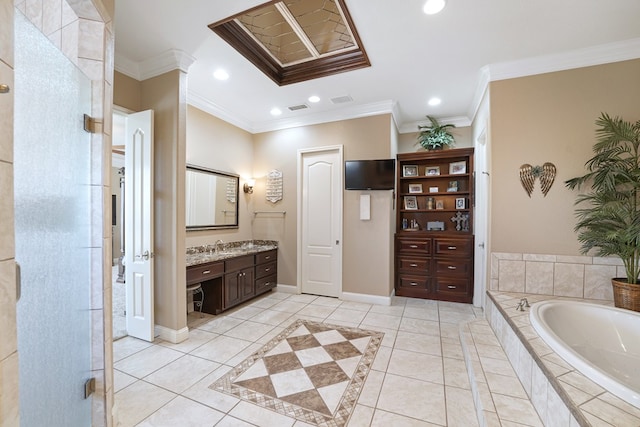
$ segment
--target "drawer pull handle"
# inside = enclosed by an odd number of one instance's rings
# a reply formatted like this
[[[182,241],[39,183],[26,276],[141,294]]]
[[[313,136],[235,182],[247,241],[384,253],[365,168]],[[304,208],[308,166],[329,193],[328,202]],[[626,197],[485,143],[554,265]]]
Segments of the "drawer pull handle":
[[[451,250],[455,250],[458,248],[455,246],[448,246],[448,248],[446,249]]]
[[[410,285],[412,286],[416,286],[419,284],[415,282],[410,282]]]
[[[269,260],[270,258],[270,256],[265,256],[265,260]]]
[[[458,287],[454,285],[448,285],[447,288],[450,289],[455,289]]]
[[[418,265],[414,263],[410,264],[410,267],[418,267]]]
[[[419,247],[416,245],[410,245],[409,247],[413,249],[417,249]]]
[[[456,270],[457,267],[453,266],[448,266],[447,268],[450,270]]]
[[[270,268],[266,268],[265,271],[266,272],[270,271]]]
[[[203,275],[210,274],[211,271],[210,270],[206,270],[202,272]]]

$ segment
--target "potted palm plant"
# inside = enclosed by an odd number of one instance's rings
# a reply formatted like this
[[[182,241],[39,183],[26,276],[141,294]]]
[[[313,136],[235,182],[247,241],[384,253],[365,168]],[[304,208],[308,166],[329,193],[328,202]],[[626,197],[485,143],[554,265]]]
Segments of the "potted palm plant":
[[[433,116],[425,116],[430,120],[430,125],[418,125],[419,132],[418,137],[418,143],[424,148],[428,150],[433,150],[442,149],[446,146],[453,146],[455,142],[453,135],[449,131],[450,128],[455,128],[455,124],[440,124]]]
[[[597,142],[593,147],[594,156],[586,162],[587,171],[585,175],[567,180],[565,184],[570,189],[579,189],[583,186],[590,185],[589,191],[579,195],[575,204],[582,206],[576,209],[577,224],[575,226],[583,255],[594,249],[597,256],[618,256],[622,260],[626,273],[626,278],[614,278],[612,281],[615,306],[640,311],[640,136],[640,120],[634,123],[602,113],[595,123],[598,127],[596,131]]]

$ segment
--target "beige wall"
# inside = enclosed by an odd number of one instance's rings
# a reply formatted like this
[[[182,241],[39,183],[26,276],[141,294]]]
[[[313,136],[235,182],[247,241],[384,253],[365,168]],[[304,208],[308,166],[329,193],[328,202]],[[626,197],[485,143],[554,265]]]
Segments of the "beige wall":
[[[583,174],[585,161],[591,157],[595,126],[594,122],[602,111],[632,121],[640,119],[638,103],[640,96],[640,60],[629,61],[494,82],[490,84],[491,100],[491,234],[491,252],[570,255],[578,255],[579,247],[574,230],[574,203],[577,193],[564,188],[564,180]],[[530,199],[520,184],[519,169],[522,164],[541,165],[545,162],[553,162],[557,168],[557,177],[549,193],[543,198],[538,181]]]
[[[119,72],[115,71],[114,74],[114,89],[113,101],[114,105],[120,106],[132,111],[141,111],[141,83],[137,80],[134,79]]]
[[[417,143],[418,131],[415,132],[404,133],[399,135],[398,146],[398,153],[405,153],[425,150]],[[472,137],[472,127],[456,127],[450,131],[455,139],[455,148],[473,147],[474,145]]]
[[[252,202],[254,196],[245,194],[242,190],[243,180],[252,177],[253,151],[253,140],[251,134],[192,106],[187,107],[187,131],[186,160],[188,164],[194,165],[229,173],[240,175],[240,188],[238,204],[239,212],[239,228],[231,229],[200,231],[189,231],[186,235],[186,247],[213,244],[218,238],[227,242],[232,241],[249,240],[253,238],[252,227],[253,213]]]
[[[186,235],[185,214],[186,124],[186,73],[175,70],[141,82],[141,109],[154,109],[154,243],[155,261],[154,265],[155,297],[155,324],[173,331],[183,331],[186,327],[186,291],[185,241]]]
[[[253,200],[255,210],[275,210],[288,212],[284,217],[272,216],[257,217],[253,224],[254,238],[279,240],[280,244],[278,272],[278,280],[280,284],[297,285],[296,251],[297,247],[297,150],[327,146],[344,145],[344,159],[371,159],[391,157],[390,124],[390,114],[371,117],[322,124],[264,133],[254,135],[255,150],[253,176],[257,179]],[[391,222],[394,216],[390,191],[377,192],[344,191],[343,240],[343,291],[388,297],[393,289],[392,272],[390,261],[393,244]],[[282,170],[284,178],[284,199],[274,205],[265,200],[265,175],[272,169]],[[362,192],[372,194],[371,221],[359,221],[359,196]]]

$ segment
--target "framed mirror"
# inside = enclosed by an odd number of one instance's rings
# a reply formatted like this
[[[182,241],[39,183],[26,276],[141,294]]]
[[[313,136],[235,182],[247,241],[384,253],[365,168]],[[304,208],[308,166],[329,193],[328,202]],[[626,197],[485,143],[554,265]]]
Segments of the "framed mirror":
[[[239,179],[238,175],[213,170],[199,166],[187,165],[186,172],[186,227],[188,231],[229,228],[238,228],[238,213]]]

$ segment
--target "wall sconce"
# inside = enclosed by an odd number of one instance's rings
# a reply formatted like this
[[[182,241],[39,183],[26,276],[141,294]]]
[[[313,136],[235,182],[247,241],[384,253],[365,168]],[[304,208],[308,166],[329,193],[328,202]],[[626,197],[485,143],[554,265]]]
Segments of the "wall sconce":
[[[249,179],[245,181],[243,188],[244,193],[248,194],[252,194],[253,193],[253,189],[255,184],[255,180],[253,179]]]

